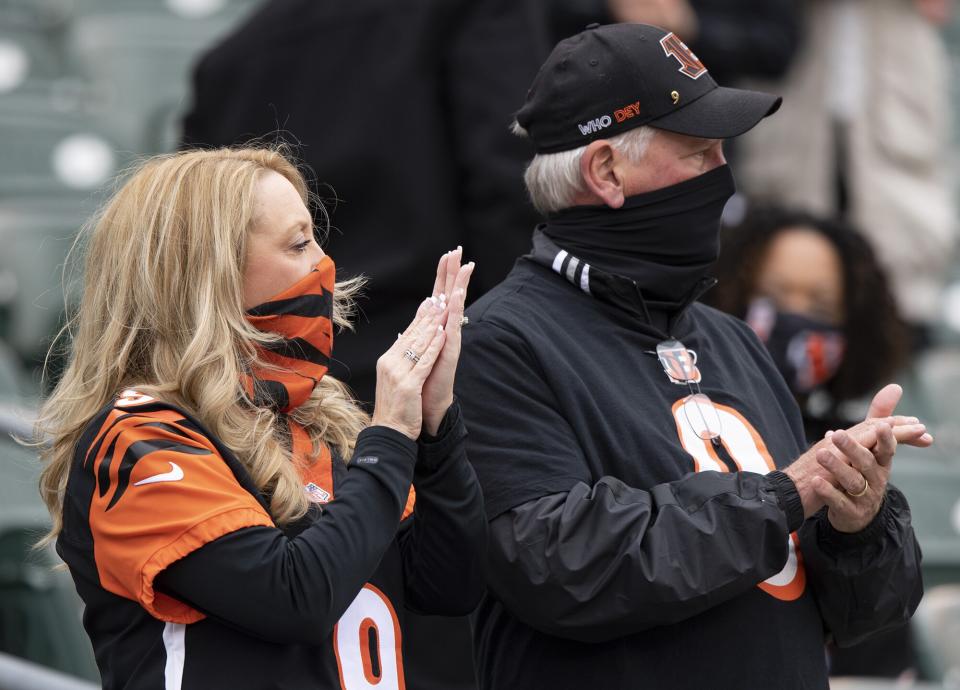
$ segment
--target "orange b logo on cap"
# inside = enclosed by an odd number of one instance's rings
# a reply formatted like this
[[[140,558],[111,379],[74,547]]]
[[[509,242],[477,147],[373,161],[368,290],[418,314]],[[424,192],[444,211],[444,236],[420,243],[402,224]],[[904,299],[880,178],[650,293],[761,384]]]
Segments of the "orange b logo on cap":
[[[665,53],[669,57],[673,57],[679,61],[681,65],[680,72],[689,77],[695,80],[708,71],[703,64],[684,42],[672,32],[665,36],[659,41]]]

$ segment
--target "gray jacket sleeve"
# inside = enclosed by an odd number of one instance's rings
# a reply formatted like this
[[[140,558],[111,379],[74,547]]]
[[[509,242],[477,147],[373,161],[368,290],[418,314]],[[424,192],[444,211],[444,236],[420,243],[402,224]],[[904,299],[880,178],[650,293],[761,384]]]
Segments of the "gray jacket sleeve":
[[[825,509],[807,521],[799,532],[808,578],[814,592],[826,629],[840,647],[852,646],[874,634],[897,627],[907,621],[916,609],[923,594],[923,586],[920,568],[921,552],[911,525],[910,510],[906,499],[899,490],[889,485],[881,510],[870,524],[860,532],[852,534],[839,532],[831,527]]]
[[[586,642],[599,642],[689,618],[740,594],[781,570],[787,559],[787,535],[799,526],[803,516],[791,480],[778,471],[770,474],[701,472],[647,491],[629,487],[614,477],[604,477],[592,486],[580,482],[568,492],[551,494],[512,508],[491,521],[488,582],[495,596],[516,616],[533,627],[550,634]]]

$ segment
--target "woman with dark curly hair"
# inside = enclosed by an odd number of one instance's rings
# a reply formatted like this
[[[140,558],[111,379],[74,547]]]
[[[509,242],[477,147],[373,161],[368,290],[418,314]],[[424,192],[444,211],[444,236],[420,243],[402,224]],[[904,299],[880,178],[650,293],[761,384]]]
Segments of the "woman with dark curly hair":
[[[846,222],[818,217],[804,212],[771,207],[753,208],[738,226],[724,228],[716,275],[720,282],[705,298],[711,305],[746,320],[763,341],[800,405],[807,439],[810,443],[821,439],[828,430],[848,427],[855,414],[844,414],[844,403],[867,395],[888,380],[905,364],[908,336],[884,272],[867,240]],[[904,626],[847,649],[830,648],[831,675],[864,675],[896,677],[916,663],[909,629]]]
[[[846,222],[818,217],[805,212],[769,207],[752,209],[738,226],[725,228],[716,273],[720,283],[706,296],[707,303],[746,320],[762,339],[801,406],[808,439],[821,439],[825,431],[850,425],[843,411],[844,403],[868,395],[904,366],[909,333],[900,317],[885,274],[867,240]]]

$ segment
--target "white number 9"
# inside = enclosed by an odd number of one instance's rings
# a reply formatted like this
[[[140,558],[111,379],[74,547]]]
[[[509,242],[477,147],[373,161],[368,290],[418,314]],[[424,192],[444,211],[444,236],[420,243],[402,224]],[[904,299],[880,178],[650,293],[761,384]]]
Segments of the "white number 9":
[[[762,438],[749,421],[733,408],[720,404],[712,403],[719,417],[722,430],[720,441],[736,464],[739,470],[765,474],[777,468]],[[695,472],[711,470],[725,472],[729,471],[725,463],[721,461],[710,441],[702,438],[704,430],[694,426],[703,424],[701,415],[688,413],[683,409],[686,399],[680,399],[672,407],[679,437],[684,449],[693,457]],[[783,601],[791,601],[800,597],[805,589],[805,571],[798,547],[799,539],[795,533],[788,537],[788,559],[782,571],[757,585],[768,594]]]

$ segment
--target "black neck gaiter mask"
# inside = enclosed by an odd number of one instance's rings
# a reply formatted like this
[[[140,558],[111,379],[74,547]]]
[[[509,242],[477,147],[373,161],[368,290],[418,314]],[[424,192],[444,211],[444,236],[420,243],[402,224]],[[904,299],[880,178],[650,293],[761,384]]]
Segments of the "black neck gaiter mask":
[[[626,277],[636,282],[646,299],[675,303],[683,300],[707,273],[718,257],[720,221],[725,204],[735,191],[735,183],[729,166],[724,165],[699,176],[665,188],[629,197],[621,208],[613,209],[606,206],[578,206],[549,215],[547,222],[538,228],[559,246],[580,259],[606,272]]]

